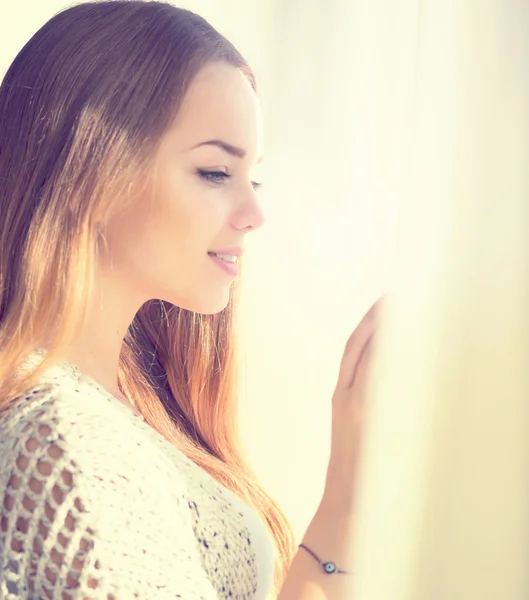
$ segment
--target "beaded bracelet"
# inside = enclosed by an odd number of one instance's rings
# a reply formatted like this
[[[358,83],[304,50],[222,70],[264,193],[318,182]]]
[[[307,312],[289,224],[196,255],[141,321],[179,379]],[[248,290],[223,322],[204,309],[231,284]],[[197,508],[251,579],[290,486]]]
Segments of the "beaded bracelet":
[[[322,562],[316,555],[313,551],[303,544],[299,544],[299,547],[304,549],[310,554],[319,562],[323,569],[326,574],[331,574],[335,573],[342,574],[351,574],[348,572],[337,569],[335,563],[331,562]]]

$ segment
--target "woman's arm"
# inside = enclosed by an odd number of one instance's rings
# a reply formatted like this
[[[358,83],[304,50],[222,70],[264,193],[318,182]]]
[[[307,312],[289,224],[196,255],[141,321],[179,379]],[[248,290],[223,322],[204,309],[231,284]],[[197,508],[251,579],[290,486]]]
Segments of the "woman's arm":
[[[300,548],[296,554],[277,600],[351,600],[352,584],[354,576],[352,549],[352,540],[355,510],[355,496],[366,400],[366,391],[373,351],[379,308],[384,296],[371,307],[348,340],[341,364],[338,382],[333,396],[331,449],[324,494],[319,507],[305,534],[302,542],[325,563],[331,561],[341,570],[352,574],[325,573],[321,564],[304,549]]]
[[[319,557],[322,562],[332,561],[338,569],[352,573],[353,568],[352,546],[351,541],[353,530],[353,512],[346,509],[338,508],[333,506],[324,499],[320,505],[303,538],[302,542]],[[351,600],[351,586],[354,575],[334,573],[326,574],[317,560],[301,547],[297,553],[292,563],[277,600]]]

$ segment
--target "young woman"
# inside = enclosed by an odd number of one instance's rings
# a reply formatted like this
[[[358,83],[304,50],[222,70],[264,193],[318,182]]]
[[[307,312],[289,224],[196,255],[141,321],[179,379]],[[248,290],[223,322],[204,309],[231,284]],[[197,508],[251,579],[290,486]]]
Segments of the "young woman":
[[[236,336],[237,281],[246,235],[264,224],[253,173],[262,157],[262,118],[252,71],[235,48],[201,17],[166,2],[111,1],[79,3],[57,14],[30,39],[12,63],[0,88],[0,359],[0,599],[261,599],[278,593],[281,600],[345,599],[353,561],[349,553],[354,513],[354,483],[361,428],[362,401],[378,303],[371,309],[348,341],[333,401],[333,430],[331,455],[322,502],[297,552],[287,520],[275,502],[262,490],[240,451],[236,428],[237,351]]]

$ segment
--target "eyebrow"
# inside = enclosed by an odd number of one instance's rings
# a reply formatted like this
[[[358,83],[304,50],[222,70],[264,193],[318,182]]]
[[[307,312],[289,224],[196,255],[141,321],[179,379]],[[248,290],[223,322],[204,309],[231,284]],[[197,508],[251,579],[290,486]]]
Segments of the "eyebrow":
[[[216,140],[209,140],[198,144],[191,149],[194,149],[206,145],[211,145],[219,147],[227,153],[231,155],[241,159],[245,157],[247,153],[244,149],[237,147],[222,140],[214,139]],[[258,160],[257,164],[261,163],[263,159],[262,155]]]

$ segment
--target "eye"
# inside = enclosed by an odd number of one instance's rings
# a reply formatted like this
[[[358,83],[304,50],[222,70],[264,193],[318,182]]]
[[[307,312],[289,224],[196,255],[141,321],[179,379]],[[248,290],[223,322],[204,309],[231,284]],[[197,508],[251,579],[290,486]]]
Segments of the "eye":
[[[199,176],[211,183],[221,185],[228,179],[232,176],[222,171],[212,171],[198,170]],[[263,184],[258,182],[252,182],[252,186],[255,191],[257,191],[262,188]]]
[[[209,182],[213,183],[222,184],[225,180],[230,178],[230,175],[224,172],[220,171],[210,171],[198,170],[198,174],[204,179]],[[216,177],[217,178],[221,178],[220,182]]]

